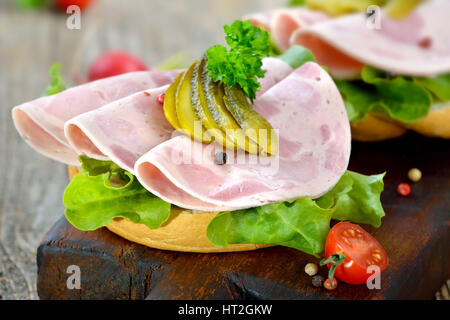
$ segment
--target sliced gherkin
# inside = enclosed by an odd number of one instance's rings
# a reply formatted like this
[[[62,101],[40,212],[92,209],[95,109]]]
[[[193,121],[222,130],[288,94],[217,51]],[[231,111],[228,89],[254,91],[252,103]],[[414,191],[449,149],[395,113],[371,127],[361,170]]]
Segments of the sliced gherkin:
[[[165,94],[163,109],[166,118],[173,127],[178,130],[182,128],[178,120],[176,112],[176,95],[179,84],[184,74],[184,72],[178,75],[172,83],[167,90]]]
[[[206,99],[204,95],[202,86],[201,77],[202,72],[206,62],[206,58],[204,55],[201,60],[197,63],[193,71],[191,82],[191,101],[193,109],[198,118],[201,119],[203,125],[210,135],[219,143],[226,146],[226,137],[225,133],[219,126],[214,119],[208,107]]]
[[[278,149],[278,141],[275,132],[269,122],[265,118],[255,111],[248,101],[247,97],[243,91],[238,85],[230,86],[223,85],[225,94],[223,99],[226,107],[231,114],[242,129],[247,137],[254,142],[258,144],[261,154],[266,155],[274,155]]]
[[[332,16],[338,16],[350,13],[357,11],[364,11],[371,5],[378,5],[380,6],[385,4],[388,0],[347,0],[343,1],[329,0],[307,0],[307,6],[311,9],[322,11]]]
[[[201,60],[192,64],[187,71],[179,75],[167,90],[164,105],[164,112],[167,119],[177,130],[182,131],[199,141],[209,143],[213,140],[228,148],[241,149],[253,154],[272,155],[276,153],[278,148],[277,140],[270,123],[253,109],[243,91],[238,85],[230,87],[220,82],[215,82],[208,75],[207,59],[204,55]]]
[[[212,140],[208,133],[205,132],[205,128],[202,126],[201,121],[194,112],[191,101],[191,80],[194,68],[195,68],[196,62],[194,62],[191,66],[185,73],[182,77],[178,86],[176,96],[176,112],[179,123],[182,131],[186,132],[188,134],[193,138],[199,141],[208,143]]]
[[[384,10],[391,18],[396,19],[402,19],[408,16],[423,0],[411,0],[407,1],[403,0],[392,0],[388,1],[384,9]]]
[[[224,95],[223,88],[213,81],[208,75],[207,61],[206,60],[201,75],[201,86],[206,103],[206,107],[208,108],[210,114],[216,123],[226,134],[226,147],[237,147],[250,153],[257,154],[259,153],[258,145],[245,136],[244,132],[226,107],[223,99]]]

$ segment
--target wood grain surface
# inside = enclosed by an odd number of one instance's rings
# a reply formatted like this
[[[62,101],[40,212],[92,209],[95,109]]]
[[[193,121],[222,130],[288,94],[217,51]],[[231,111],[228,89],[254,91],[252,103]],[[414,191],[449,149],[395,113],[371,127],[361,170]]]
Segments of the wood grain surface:
[[[145,59],[149,65],[156,65],[176,52],[185,51],[189,57],[198,57],[207,47],[223,40],[222,25],[249,12],[282,6],[286,0],[169,0],[128,0],[98,0],[94,6],[82,14],[81,30],[70,30],[66,28],[67,15],[49,8],[27,11],[17,10],[12,1],[0,1],[0,295],[0,299],[36,299],[36,249],[45,232],[61,217],[64,210],[62,203],[62,193],[68,181],[66,167],[36,153],[22,141],[13,126],[10,112],[13,106],[40,96],[48,82],[47,71],[52,62],[60,61],[64,67],[63,75],[70,86],[82,80],[90,62],[100,53],[108,49],[126,49]]]

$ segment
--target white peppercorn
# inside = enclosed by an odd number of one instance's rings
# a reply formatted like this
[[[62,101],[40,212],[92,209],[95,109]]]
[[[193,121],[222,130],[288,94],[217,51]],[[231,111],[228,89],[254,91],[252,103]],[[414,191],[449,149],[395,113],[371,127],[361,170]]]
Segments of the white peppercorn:
[[[316,264],[312,263],[307,263],[305,267],[305,274],[306,272],[309,276],[313,276],[317,274],[318,270],[318,266]]]

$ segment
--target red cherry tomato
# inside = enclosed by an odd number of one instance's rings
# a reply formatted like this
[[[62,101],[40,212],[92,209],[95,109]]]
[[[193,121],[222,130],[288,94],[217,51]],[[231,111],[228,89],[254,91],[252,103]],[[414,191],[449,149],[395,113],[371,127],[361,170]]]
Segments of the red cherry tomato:
[[[109,51],[102,54],[94,60],[90,68],[88,77],[89,81],[92,81],[117,75],[129,72],[140,71],[148,70],[148,69],[144,62],[138,58],[128,53],[120,51]]]
[[[337,285],[337,281],[336,278],[333,277],[332,282],[332,286],[329,279],[326,279],[324,283],[324,287],[328,290],[332,290],[336,289]]]
[[[55,4],[62,10],[65,12],[70,5],[77,5],[82,10],[91,4],[95,0],[55,0]]]
[[[388,257],[384,249],[378,241],[362,228],[358,225],[347,222],[340,222],[333,227],[328,234],[325,246],[325,258],[327,259],[334,254],[344,253],[345,259],[343,263],[337,266],[334,275],[337,279],[350,284],[364,284],[373,273],[367,273],[367,268],[372,265],[377,265],[380,269],[380,273],[384,271],[388,264]],[[330,270],[332,264],[329,262],[327,265]]]

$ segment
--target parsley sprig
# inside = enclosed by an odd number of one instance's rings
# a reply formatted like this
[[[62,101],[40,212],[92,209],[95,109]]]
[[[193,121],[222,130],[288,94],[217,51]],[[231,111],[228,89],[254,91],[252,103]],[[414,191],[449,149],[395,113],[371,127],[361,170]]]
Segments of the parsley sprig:
[[[266,71],[262,69],[262,58],[270,55],[270,47],[269,34],[264,30],[259,27],[254,26],[250,21],[244,21],[236,20],[233,24],[224,26],[226,43],[229,45],[229,51],[225,46],[219,45],[214,46],[207,51],[209,76],[215,81],[221,81],[230,87],[238,83],[247,96],[253,101],[256,96],[256,92],[262,88],[257,78],[263,78]]]

